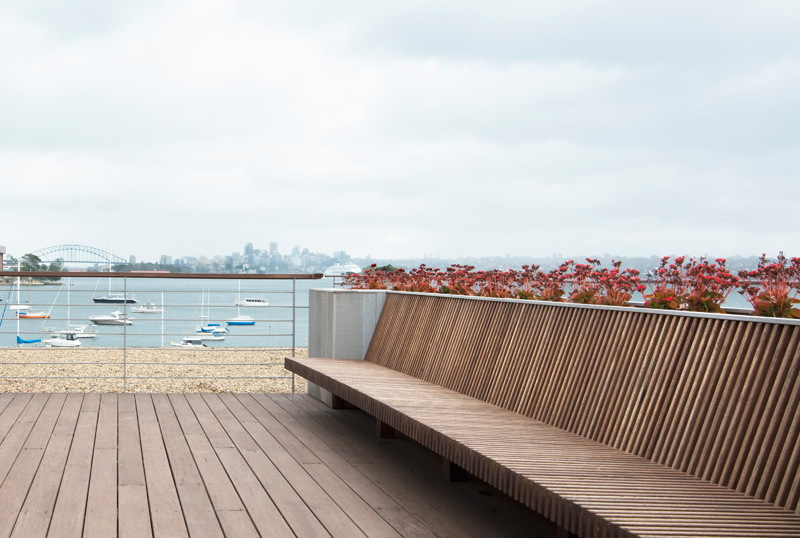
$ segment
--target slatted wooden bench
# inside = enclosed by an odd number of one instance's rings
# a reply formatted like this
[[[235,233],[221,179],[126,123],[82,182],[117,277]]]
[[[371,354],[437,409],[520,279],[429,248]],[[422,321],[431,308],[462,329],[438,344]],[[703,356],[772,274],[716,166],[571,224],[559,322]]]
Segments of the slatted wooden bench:
[[[287,368],[356,406],[554,521],[562,530],[581,536],[800,536],[800,325],[792,322],[764,322],[753,318],[656,312],[647,310],[399,293],[389,293],[365,360],[286,359]]]

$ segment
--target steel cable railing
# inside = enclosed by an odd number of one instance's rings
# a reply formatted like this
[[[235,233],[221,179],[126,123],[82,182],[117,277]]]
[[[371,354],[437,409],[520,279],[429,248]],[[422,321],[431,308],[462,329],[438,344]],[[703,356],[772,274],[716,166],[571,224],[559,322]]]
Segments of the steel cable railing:
[[[28,387],[27,381],[48,381],[59,390],[58,382],[99,380],[119,383],[122,391],[129,392],[129,381],[139,382],[207,380],[216,382],[209,388],[225,390],[225,382],[250,380],[257,391],[265,380],[285,380],[295,392],[295,376],[283,370],[278,352],[288,352],[293,357],[308,339],[308,315],[307,290],[322,278],[322,274],[274,275],[66,272],[2,272],[5,282],[0,287],[0,376],[6,385],[2,390]],[[61,280],[50,285],[34,284],[32,279],[56,278]],[[20,312],[47,313],[41,317],[19,317]],[[99,288],[101,280],[108,280],[108,290]],[[63,341],[70,339],[80,342],[74,346]],[[143,305],[152,305],[158,308],[139,310]],[[74,330],[87,331],[70,338]],[[120,314],[106,314],[112,308]],[[298,301],[299,292],[307,297]],[[96,282],[94,289],[86,283]]]

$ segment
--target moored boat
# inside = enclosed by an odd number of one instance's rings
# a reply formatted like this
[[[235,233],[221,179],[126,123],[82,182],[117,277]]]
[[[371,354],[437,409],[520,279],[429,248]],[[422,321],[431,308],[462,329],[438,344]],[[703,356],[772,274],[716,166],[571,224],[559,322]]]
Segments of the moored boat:
[[[263,298],[246,297],[244,298],[235,300],[235,306],[261,307],[265,307],[270,305],[269,299]]]
[[[349,264],[343,265],[337,264],[328,268],[324,271],[323,276],[328,277],[342,277],[353,274],[357,274],[361,272],[361,267],[355,264]]]
[[[225,340],[225,335],[218,333],[202,333],[196,336],[184,337],[184,340],[191,339],[191,340],[214,341],[220,341]]]
[[[172,346],[188,348],[208,348],[208,346],[199,339],[190,337],[185,337],[182,341],[176,342],[171,342]]]
[[[77,347],[81,345],[81,343],[74,332],[66,331],[58,336],[48,340],[43,340],[44,345],[48,347]]]
[[[133,304],[137,303],[136,299],[131,296],[131,298],[123,294],[115,293],[104,297],[93,297],[92,299],[95,303],[108,304],[124,304],[126,303]]]
[[[50,318],[50,314],[46,312],[42,311],[30,311],[18,310],[17,312],[18,318],[23,319],[46,319]]]
[[[228,332],[227,328],[222,327],[218,324],[210,323],[204,326],[197,327],[196,332],[201,333],[206,333],[223,334]]]
[[[95,338],[97,335],[97,327],[90,327],[86,325],[75,325],[69,324],[67,329],[57,330],[59,329],[45,328],[46,331],[57,334],[75,333],[76,338]]]
[[[149,301],[144,304],[139,306],[135,306],[131,307],[131,311],[137,313],[161,313],[165,310],[158,305],[157,305]]]
[[[126,313],[120,312],[119,310],[108,315],[90,316],[89,320],[96,325],[128,325],[132,324],[132,318],[128,318]]]
[[[229,325],[254,325],[255,321],[253,317],[244,315],[240,315],[230,320],[225,321]]]

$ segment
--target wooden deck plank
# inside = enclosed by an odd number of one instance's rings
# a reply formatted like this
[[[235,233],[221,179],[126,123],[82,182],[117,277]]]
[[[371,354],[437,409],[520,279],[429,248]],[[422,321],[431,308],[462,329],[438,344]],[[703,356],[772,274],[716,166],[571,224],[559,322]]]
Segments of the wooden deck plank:
[[[0,416],[5,409],[13,400],[15,395],[8,393],[2,393],[0,396]]]
[[[62,479],[80,412],[82,398],[80,394],[71,394],[67,397],[48,442],[41,462],[14,528],[12,537],[31,538],[46,536]]]
[[[7,404],[0,415],[0,442],[3,442],[9,431],[19,420],[21,414],[25,409],[33,394],[16,394],[14,395],[7,395],[11,398],[5,398]]]
[[[82,532],[92,464],[92,455],[96,433],[100,399],[98,394],[93,395],[84,395],[73,439],[52,518],[48,534],[48,538],[63,538],[80,537]]]
[[[2,509],[0,517],[0,536],[6,537],[11,535],[32,480],[41,460],[44,450],[39,448],[26,449],[22,448],[13,468],[9,472],[3,485],[0,489],[0,505]]]
[[[7,411],[12,411],[16,418],[14,422],[10,427],[0,446],[0,483],[2,485],[26,441],[47,401],[47,396],[38,394],[29,399],[21,398],[14,403],[15,409],[7,408]],[[22,406],[17,409],[17,405]],[[19,414],[15,413],[18,409]]]
[[[147,489],[147,494],[154,536],[168,538],[188,537],[188,531],[185,523],[172,473],[151,397],[147,394],[137,394],[135,397],[143,460]]]
[[[0,520],[0,536],[10,536],[19,518],[20,513],[38,471],[50,439],[50,434],[55,427],[66,397],[62,395],[50,395],[44,397],[44,404],[39,414],[23,412],[21,417],[32,417],[36,414],[37,418],[29,430],[29,434],[23,445],[13,466],[8,473],[0,489],[0,506],[5,514]],[[56,452],[64,443],[57,443]]]
[[[142,449],[134,394],[120,394],[118,398],[118,461],[117,465],[118,483],[119,537],[143,538],[152,536],[152,530],[145,478]]]
[[[102,394],[100,401],[94,449],[92,459],[90,478],[83,532],[84,538],[103,538],[117,535],[117,397],[113,394]]]

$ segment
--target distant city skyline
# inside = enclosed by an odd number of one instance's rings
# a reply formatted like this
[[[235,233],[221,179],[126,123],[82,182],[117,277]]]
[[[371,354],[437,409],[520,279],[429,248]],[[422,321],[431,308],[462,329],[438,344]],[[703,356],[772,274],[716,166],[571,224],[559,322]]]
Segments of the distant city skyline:
[[[372,264],[383,265],[390,264],[398,267],[413,268],[425,263],[431,267],[445,268],[451,264],[471,265],[480,270],[519,268],[524,265],[538,265],[545,270],[557,267],[570,258],[580,262],[589,257],[599,259],[603,265],[610,267],[613,260],[622,261],[624,267],[636,268],[644,272],[657,268],[663,256],[674,257],[688,254],[684,252],[652,254],[648,256],[629,256],[607,253],[586,253],[570,256],[559,253],[539,257],[507,254],[499,256],[426,257],[394,258],[352,257],[345,251],[335,251],[332,256],[325,253],[314,252],[295,244],[287,254],[280,253],[278,242],[270,242],[267,249],[258,248],[252,243],[248,243],[239,251],[223,254],[208,253],[197,256],[174,257],[166,254],[161,255],[158,260],[139,259],[135,254],[130,256],[126,264],[122,260],[121,265],[133,264],[163,267],[173,267],[177,270],[200,272],[303,273],[322,272],[337,264],[355,263],[363,268]],[[730,270],[753,269],[757,266],[760,254],[726,256]],[[703,257],[712,260],[719,257],[705,254],[687,256],[697,259]],[[7,252],[6,263],[11,256],[20,257],[26,255]],[[104,262],[91,264],[101,270],[106,266]],[[777,253],[767,253],[767,257],[774,260]],[[46,262],[55,261],[47,257]],[[88,266],[84,262],[80,267]]]

